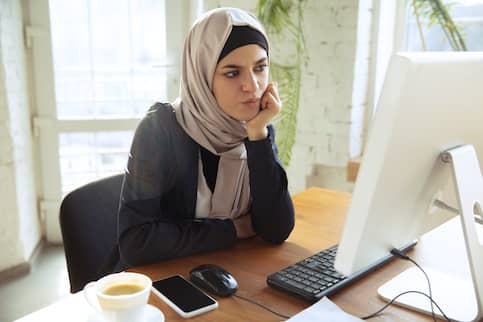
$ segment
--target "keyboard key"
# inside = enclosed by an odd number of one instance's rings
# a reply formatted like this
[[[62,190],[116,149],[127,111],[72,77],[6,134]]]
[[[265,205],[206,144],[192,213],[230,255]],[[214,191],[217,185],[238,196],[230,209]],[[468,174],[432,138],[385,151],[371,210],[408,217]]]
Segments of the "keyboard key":
[[[305,285],[297,282],[296,281],[288,280],[286,282],[287,284],[299,289],[304,289],[305,287]]]

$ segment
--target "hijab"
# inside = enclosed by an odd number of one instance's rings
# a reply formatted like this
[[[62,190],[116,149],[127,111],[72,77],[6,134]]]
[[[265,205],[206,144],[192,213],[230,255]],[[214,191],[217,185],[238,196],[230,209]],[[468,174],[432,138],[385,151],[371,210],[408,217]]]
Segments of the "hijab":
[[[193,140],[212,153],[220,157],[215,187],[211,200],[211,206],[207,217],[216,218],[235,218],[247,213],[250,206],[249,174],[247,163],[247,155],[244,142],[247,135],[245,122],[236,120],[221,110],[212,92],[213,77],[222,52],[234,26],[248,26],[262,34],[268,47],[268,39],[262,25],[252,14],[237,8],[219,8],[207,12],[195,22],[186,37],[183,50],[181,65],[180,96],[173,104],[178,122]]]

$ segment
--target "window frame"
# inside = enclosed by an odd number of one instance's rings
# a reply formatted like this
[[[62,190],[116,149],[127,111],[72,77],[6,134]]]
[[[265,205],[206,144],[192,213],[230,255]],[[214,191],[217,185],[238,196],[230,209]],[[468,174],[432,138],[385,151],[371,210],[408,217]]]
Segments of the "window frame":
[[[141,117],[115,117],[91,119],[57,119],[54,71],[49,9],[49,0],[25,0],[25,36],[26,48],[31,69],[31,112],[34,146],[36,153],[37,196],[41,221],[47,241],[54,243],[62,243],[62,238],[58,218],[58,214],[62,198],[61,183],[59,145],[60,133],[85,132],[123,131],[134,131]],[[185,34],[194,18],[201,12],[200,0],[196,0],[176,2],[165,0],[165,6],[166,18],[166,24],[177,32],[167,32],[168,63],[165,67],[167,71],[167,91],[170,99],[174,99],[178,94],[179,84],[179,58]]]

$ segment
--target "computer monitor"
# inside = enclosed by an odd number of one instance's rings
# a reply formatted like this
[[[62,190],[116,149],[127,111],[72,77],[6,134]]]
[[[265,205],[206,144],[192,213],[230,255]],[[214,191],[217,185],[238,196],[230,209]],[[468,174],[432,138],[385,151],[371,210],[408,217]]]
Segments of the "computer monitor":
[[[392,57],[386,76],[378,106],[371,126],[361,165],[341,238],[334,267],[342,273],[348,275],[370,265],[388,255],[392,248],[399,248],[453,217],[454,213],[443,209],[438,202],[442,201],[460,213],[461,193],[465,193],[465,186],[455,189],[456,181],[451,163],[444,162],[440,155],[445,151],[465,145],[473,145],[477,157],[471,156],[471,152],[464,154],[469,162],[479,159],[479,168],[483,163],[483,52],[464,53],[433,52],[429,53],[398,53]],[[473,232],[481,230],[472,218],[467,224],[470,230],[465,229],[466,240],[471,268],[473,282],[467,302],[466,312],[463,317],[457,312],[451,312],[454,318],[461,320],[471,320],[481,317],[481,301],[483,297],[483,235],[478,239]],[[474,181],[470,184],[459,183],[474,190],[473,201],[471,211],[475,212],[483,203],[483,188],[481,174],[476,161],[474,170],[468,177]],[[406,306],[423,305],[417,310],[430,311],[429,300],[419,295],[422,304],[402,303]],[[454,309],[445,307],[447,299],[442,299],[440,305],[445,313]],[[427,283],[419,288],[427,293]],[[458,164],[468,170],[464,160]],[[405,295],[399,299],[404,302]],[[441,298],[434,294],[435,299]],[[424,275],[421,281],[425,283]]]

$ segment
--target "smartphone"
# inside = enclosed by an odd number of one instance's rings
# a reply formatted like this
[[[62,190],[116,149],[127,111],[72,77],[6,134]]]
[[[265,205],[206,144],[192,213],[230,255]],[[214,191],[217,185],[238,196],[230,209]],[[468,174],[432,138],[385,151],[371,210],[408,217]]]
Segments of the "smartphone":
[[[214,309],[218,307],[218,302],[202,291],[197,287],[180,275],[176,275],[153,282],[153,293],[159,297],[171,307],[175,311],[184,318],[189,318]]]

